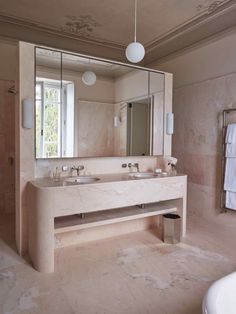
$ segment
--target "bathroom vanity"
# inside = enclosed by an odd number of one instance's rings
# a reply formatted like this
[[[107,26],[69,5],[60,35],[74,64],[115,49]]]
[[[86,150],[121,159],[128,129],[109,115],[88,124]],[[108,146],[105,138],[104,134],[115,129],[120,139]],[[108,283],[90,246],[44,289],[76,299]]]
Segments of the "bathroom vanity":
[[[157,168],[165,171],[165,163],[171,155],[171,149],[173,126],[168,118],[172,116],[172,95],[173,79],[172,74],[160,71],[84,55],[37,46],[20,41],[19,48],[19,105],[28,97],[34,105],[33,129],[26,129],[22,124],[22,106],[18,106],[17,125],[20,146],[17,154],[16,175],[19,185],[16,197],[16,241],[19,254],[29,253],[34,266],[39,272],[54,272],[54,249],[117,235],[153,228],[161,231],[161,214],[178,211],[182,218],[182,235],[185,235],[186,223],[186,175],[168,176],[131,176],[128,171],[139,170],[144,172],[153,171]],[[88,66],[96,75],[96,80],[93,85],[87,85],[83,78]],[[83,165],[85,178],[74,178],[72,171],[79,165]],[[51,174],[61,172],[61,177],[58,183],[48,178]],[[135,169],[122,168],[124,164],[131,164],[140,166]],[[95,176],[95,180],[88,177],[89,173]]]
[[[120,174],[96,175],[95,180],[90,183],[80,183],[64,178],[57,182],[47,178],[39,179],[29,182],[30,209],[29,214],[29,253],[34,266],[38,271],[49,273],[54,271],[54,235],[67,232],[111,224],[134,219],[138,219],[150,216],[155,216],[176,211],[182,216],[182,237],[186,232],[186,194],[187,178],[185,175],[167,176],[134,176],[127,173]],[[84,214],[85,218],[78,217],[78,214]]]

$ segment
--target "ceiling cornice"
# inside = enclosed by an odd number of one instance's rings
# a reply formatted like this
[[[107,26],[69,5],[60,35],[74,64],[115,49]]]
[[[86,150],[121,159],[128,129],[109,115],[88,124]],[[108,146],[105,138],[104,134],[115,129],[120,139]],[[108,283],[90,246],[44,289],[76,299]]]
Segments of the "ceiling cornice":
[[[22,20],[18,18],[12,16],[6,15],[3,14],[5,13],[0,12],[0,21],[6,23],[7,23],[34,30],[39,31],[47,32],[48,33],[58,35],[63,37],[70,38],[74,40],[78,40],[82,42],[90,43],[92,45],[99,45],[110,48],[122,50],[125,49],[125,45],[122,45],[118,43],[104,40],[104,39],[94,37],[94,36],[90,35],[89,37],[76,34],[76,33],[60,30],[57,28],[50,27],[47,25],[39,24],[29,20]]]
[[[230,29],[236,25],[236,1],[231,1],[231,7],[228,6],[223,10],[216,11],[214,15],[209,16],[209,18],[205,20],[201,18],[196,22],[189,25],[185,25],[180,29],[178,29],[170,34],[164,38],[162,38],[153,45],[147,50],[148,54],[147,55],[146,64],[154,61],[191,46],[215,35]]]
[[[176,27],[171,29],[171,30],[159,37],[154,39],[150,42],[145,45],[146,52],[165,42],[185,33],[186,32],[191,32],[195,29],[205,24],[207,25],[210,21],[214,20],[218,21],[216,20],[221,16],[227,15],[230,11],[234,10],[236,6],[236,0],[229,0],[229,1],[223,4],[217,6],[217,5],[213,8],[210,7],[197,17],[191,19],[181,24],[180,24]],[[235,23],[236,25],[236,20]]]
[[[60,49],[70,50],[74,52],[78,52],[100,57],[103,57],[120,61],[125,61],[125,46],[114,42],[108,42],[102,39],[91,37],[78,36],[75,34],[40,25],[31,21],[23,21],[14,17],[4,15],[0,13],[0,36],[3,36],[19,40],[27,41],[36,44],[45,45]],[[188,47],[198,42],[225,30],[231,28],[236,25],[236,0],[230,0],[230,1],[205,11],[196,18],[186,22],[162,36],[145,45],[146,53],[145,59],[141,65],[147,64]]]

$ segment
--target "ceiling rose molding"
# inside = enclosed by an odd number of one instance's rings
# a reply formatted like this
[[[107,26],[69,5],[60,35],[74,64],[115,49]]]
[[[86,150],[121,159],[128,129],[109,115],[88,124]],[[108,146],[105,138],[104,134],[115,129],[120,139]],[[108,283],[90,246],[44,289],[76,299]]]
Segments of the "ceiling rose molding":
[[[61,31],[67,32],[74,33],[78,36],[89,37],[92,33],[95,28],[103,26],[102,24],[98,22],[90,15],[74,16],[71,15],[63,17],[66,19],[65,25],[61,27]]]

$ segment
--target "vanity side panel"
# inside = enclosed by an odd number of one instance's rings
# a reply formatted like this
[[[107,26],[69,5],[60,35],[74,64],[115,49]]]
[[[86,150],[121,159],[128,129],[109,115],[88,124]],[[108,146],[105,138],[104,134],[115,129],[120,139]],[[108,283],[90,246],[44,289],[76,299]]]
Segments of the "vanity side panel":
[[[29,203],[29,254],[33,265],[35,269],[41,272],[46,273],[50,273],[54,271],[54,226],[53,207],[52,194],[50,189],[42,189],[34,187],[31,183],[28,187]]]

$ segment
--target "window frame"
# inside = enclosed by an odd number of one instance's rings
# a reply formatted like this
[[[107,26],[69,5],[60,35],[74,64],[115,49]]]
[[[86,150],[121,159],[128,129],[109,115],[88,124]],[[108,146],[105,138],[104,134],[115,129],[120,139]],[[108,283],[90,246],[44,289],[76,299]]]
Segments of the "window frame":
[[[53,81],[51,82],[45,81],[41,78],[36,79],[35,90],[38,84],[41,89],[41,99],[37,99],[36,92],[35,95],[35,107],[37,101],[41,101],[41,114],[40,137],[40,143],[39,147],[40,147],[39,155],[37,157],[36,144],[35,147],[35,152],[36,158],[59,158],[63,157],[63,150],[66,144],[64,142],[66,137],[65,132],[66,130],[65,125],[66,119],[65,115],[66,111],[66,84],[61,84],[61,81]],[[54,156],[46,156],[45,153],[45,139],[44,137],[45,133],[44,129],[45,119],[45,107],[46,103],[45,96],[45,89],[48,87],[59,89],[60,95],[60,101],[51,101],[54,103],[58,103],[59,107],[59,125],[58,123],[59,137],[58,135],[59,140],[57,143],[58,150],[58,154]],[[36,131],[36,123],[35,125],[35,133]],[[36,135],[34,139],[37,139]]]

